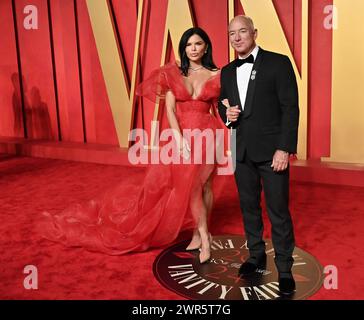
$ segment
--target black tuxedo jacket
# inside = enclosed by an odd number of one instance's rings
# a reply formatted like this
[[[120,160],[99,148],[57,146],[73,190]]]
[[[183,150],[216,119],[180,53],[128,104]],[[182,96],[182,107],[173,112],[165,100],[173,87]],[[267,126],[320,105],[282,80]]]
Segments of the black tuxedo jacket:
[[[292,153],[297,153],[298,124],[299,120],[298,91],[294,70],[288,57],[283,55],[267,51],[260,48],[254,64],[249,82],[245,106],[237,121],[229,125],[236,129],[236,160],[243,161],[246,152],[250,159],[256,162],[260,162],[272,160],[274,152],[278,149]],[[231,106],[237,105],[242,109],[238,91],[236,69],[234,61],[221,69],[221,93],[218,108],[222,120],[226,123],[226,107],[220,102],[224,99],[228,99]]]

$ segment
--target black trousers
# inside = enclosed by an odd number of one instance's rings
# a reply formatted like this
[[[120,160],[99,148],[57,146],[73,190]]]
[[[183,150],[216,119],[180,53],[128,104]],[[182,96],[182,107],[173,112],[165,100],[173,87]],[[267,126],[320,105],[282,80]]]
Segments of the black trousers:
[[[272,226],[272,238],[275,254],[275,263],[279,272],[290,272],[292,267],[293,261],[292,255],[295,245],[292,221],[289,209],[289,168],[281,172],[274,172],[271,166],[272,161],[255,163],[251,161],[246,154],[243,162],[237,162],[235,174],[235,179],[237,184],[240,200],[240,206],[242,210],[245,232],[250,255],[249,261],[255,263],[259,261],[265,254],[265,243],[262,238],[263,232],[263,227],[261,203],[261,192],[263,187],[266,203],[268,215]]]

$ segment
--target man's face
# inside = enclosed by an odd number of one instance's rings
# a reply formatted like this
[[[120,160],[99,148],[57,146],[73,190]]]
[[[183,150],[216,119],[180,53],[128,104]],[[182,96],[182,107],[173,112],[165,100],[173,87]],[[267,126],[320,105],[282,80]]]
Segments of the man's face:
[[[257,37],[257,31],[251,28],[250,24],[242,18],[234,19],[229,26],[229,40],[232,47],[237,51],[240,56],[244,56],[250,52],[255,46],[255,41]]]

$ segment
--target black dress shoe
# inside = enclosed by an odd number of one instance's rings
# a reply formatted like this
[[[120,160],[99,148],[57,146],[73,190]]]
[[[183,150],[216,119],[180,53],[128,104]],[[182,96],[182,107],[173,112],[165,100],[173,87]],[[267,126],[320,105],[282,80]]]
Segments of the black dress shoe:
[[[251,274],[255,272],[257,268],[265,268],[266,264],[266,257],[265,255],[262,259],[261,258],[257,264],[250,261],[247,261],[242,264],[239,269],[239,275],[241,276],[245,276]]]
[[[254,264],[250,262],[245,262],[240,266],[239,271],[239,275],[244,276],[248,275],[252,273],[257,269],[257,265]]]
[[[280,274],[279,277],[279,287],[280,293],[284,294],[285,295],[289,295],[293,294],[296,288],[295,283],[295,281],[291,273],[286,273],[288,274]]]

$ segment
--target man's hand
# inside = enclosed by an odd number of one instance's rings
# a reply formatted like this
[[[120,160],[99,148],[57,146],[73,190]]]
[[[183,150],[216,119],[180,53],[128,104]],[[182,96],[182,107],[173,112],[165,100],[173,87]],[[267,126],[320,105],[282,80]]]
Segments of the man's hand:
[[[276,150],[275,154],[274,154],[272,163],[271,167],[273,167],[273,171],[277,172],[286,170],[288,166],[289,160],[289,153],[281,150]]]
[[[227,119],[231,122],[236,122],[238,118],[241,111],[237,105],[235,106],[230,106],[228,99],[225,99],[221,101],[222,103],[226,108],[226,113]]]

